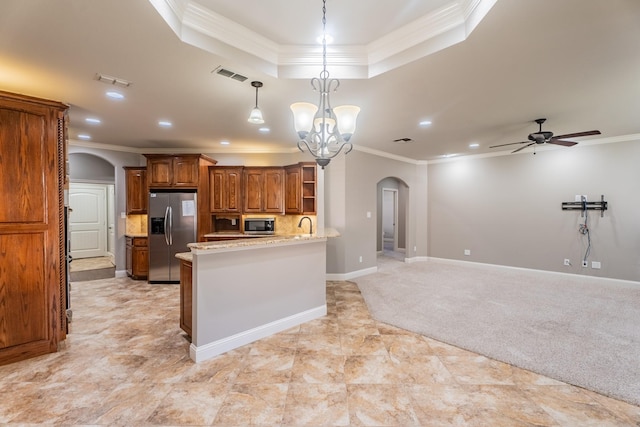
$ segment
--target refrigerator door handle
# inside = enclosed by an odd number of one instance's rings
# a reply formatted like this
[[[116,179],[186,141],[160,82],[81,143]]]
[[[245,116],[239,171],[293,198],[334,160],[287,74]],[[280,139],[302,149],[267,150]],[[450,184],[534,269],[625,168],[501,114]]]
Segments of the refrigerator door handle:
[[[168,225],[168,220],[170,209],[168,205],[165,210],[164,223],[164,229],[165,241],[167,245],[170,245],[169,236],[170,231]]]
[[[169,211],[169,243],[167,244],[172,245],[173,243],[173,210],[171,206],[168,207]]]

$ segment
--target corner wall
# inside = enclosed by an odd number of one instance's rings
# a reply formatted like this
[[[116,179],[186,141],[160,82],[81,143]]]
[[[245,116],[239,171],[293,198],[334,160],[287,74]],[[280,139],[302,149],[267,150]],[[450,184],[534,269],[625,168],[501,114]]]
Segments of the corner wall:
[[[428,171],[428,214],[429,256],[443,258],[636,281],[640,281],[640,140],[607,144],[577,146],[552,150],[485,158],[471,158],[445,163],[430,164]],[[581,262],[587,247],[587,238],[578,232],[579,223],[585,222],[578,211],[563,211],[560,203],[574,201],[575,195],[587,195],[589,201],[599,201],[602,194],[610,207],[601,218],[599,211],[588,211],[588,224],[591,236],[589,267],[583,269]],[[599,261],[602,269],[591,269],[591,261]],[[563,266],[564,259],[570,259],[572,266]],[[464,249],[471,250],[471,256],[464,256]]]
[[[326,226],[337,229],[341,237],[328,239],[327,246],[327,274],[347,275],[369,270],[377,266],[377,183],[386,177],[395,177],[406,183],[409,188],[408,193],[407,248],[406,257],[427,256],[427,230],[426,226],[427,202],[427,166],[408,163],[390,159],[355,150],[347,155],[335,157],[325,171],[325,198]],[[371,218],[367,218],[367,212],[371,212]],[[362,255],[362,263],[358,260]]]
[[[125,219],[121,217],[121,213],[126,211],[126,201],[125,176],[123,166],[129,166],[144,165],[144,158],[139,154],[117,151],[106,150],[97,148],[91,148],[80,146],[76,146],[69,144],[69,153],[85,153],[93,155],[103,159],[107,161],[114,166],[115,172],[115,208],[116,238],[114,251],[116,266],[116,271],[126,271],[125,248],[125,240],[124,235],[126,231],[126,223]]]

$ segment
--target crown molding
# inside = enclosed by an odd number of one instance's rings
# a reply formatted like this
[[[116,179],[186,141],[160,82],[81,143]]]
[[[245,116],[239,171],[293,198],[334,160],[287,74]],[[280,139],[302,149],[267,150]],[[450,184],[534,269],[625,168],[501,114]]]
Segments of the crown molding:
[[[213,153],[228,154],[291,154],[299,151],[297,147],[287,148],[267,149],[245,148],[234,148],[230,147],[220,148],[187,148],[183,147],[165,148],[156,148],[150,147],[142,148],[94,142],[83,141],[74,139],[68,139],[69,146],[104,150],[122,152],[137,154],[173,154],[177,152],[188,154]]]
[[[276,149],[258,150],[251,148],[196,148],[142,148],[83,141],[72,139],[68,140],[70,146],[140,154],[172,154],[177,152],[193,154],[207,153],[216,154],[291,154],[299,151],[297,147]],[[464,160],[469,160],[512,155],[511,150],[498,151],[489,153],[462,155],[446,158],[427,160],[418,160],[358,145],[353,145],[353,150],[414,165],[425,165],[454,162]],[[601,138],[582,141],[575,148],[613,143],[634,142],[640,142],[640,133]],[[543,151],[563,149],[563,147],[548,145],[543,145],[535,149],[539,151]],[[531,154],[524,150],[514,154]]]
[[[332,46],[327,50],[327,58],[338,78],[370,78],[446,48],[465,40],[498,0],[455,0],[366,45]],[[291,78],[307,78],[316,74],[321,60],[321,50],[318,46],[292,45],[281,45],[213,11],[194,1],[184,0],[149,0],[156,10],[182,41],[223,57],[232,56],[253,66],[274,77]]]

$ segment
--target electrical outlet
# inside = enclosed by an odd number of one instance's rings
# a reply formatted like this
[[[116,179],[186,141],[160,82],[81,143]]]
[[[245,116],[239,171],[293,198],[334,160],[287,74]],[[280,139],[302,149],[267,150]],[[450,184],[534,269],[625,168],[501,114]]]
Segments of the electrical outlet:
[[[597,261],[592,261],[591,266],[592,269],[600,269],[601,267],[601,263]]]
[[[471,252],[469,249],[465,249],[464,251],[464,255],[466,256],[470,256]]]
[[[359,258],[359,262],[362,263],[363,262],[363,258],[361,255]]]
[[[564,259],[564,265],[566,266],[570,266],[571,264],[570,259]]]
[[[588,267],[588,262],[583,260],[582,263],[582,267]]]

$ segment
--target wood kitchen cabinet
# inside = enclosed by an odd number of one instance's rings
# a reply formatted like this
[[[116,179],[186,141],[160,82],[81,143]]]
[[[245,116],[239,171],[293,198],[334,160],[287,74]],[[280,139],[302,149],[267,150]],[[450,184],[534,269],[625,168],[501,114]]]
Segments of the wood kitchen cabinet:
[[[216,161],[200,154],[163,155],[155,154],[144,154],[147,159],[148,188],[190,188],[197,189],[199,185],[200,166],[204,163],[209,163],[205,166],[215,165]]]
[[[148,266],[148,241],[147,237],[140,237],[126,236],[126,268],[128,276],[136,280],[146,279],[148,276],[149,267]]]
[[[146,214],[148,206],[148,191],[146,174],[147,175],[146,167],[127,167],[124,167],[125,173],[126,201],[126,214]]]
[[[66,111],[68,107],[62,103],[0,91],[0,365],[9,363],[57,351],[59,342],[65,339],[67,328],[64,205],[66,126]]]
[[[312,162],[304,162],[294,165],[284,166],[285,178],[285,214],[316,214],[316,163]]]
[[[284,169],[281,167],[245,167],[243,171],[244,213],[271,213],[284,214]]]
[[[192,323],[193,309],[192,300],[193,296],[192,291],[192,261],[181,260],[180,271],[180,328],[190,336],[192,335]]]
[[[203,241],[203,236],[210,232],[209,174],[209,167],[215,165],[217,161],[205,155],[199,154],[175,154],[171,155],[157,154],[145,154],[147,161],[147,181],[149,190],[182,189],[197,192],[197,241]]]
[[[242,180],[243,168],[234,166],[211,166],[209,170],[210,211],[213,213],[242,213]]]

